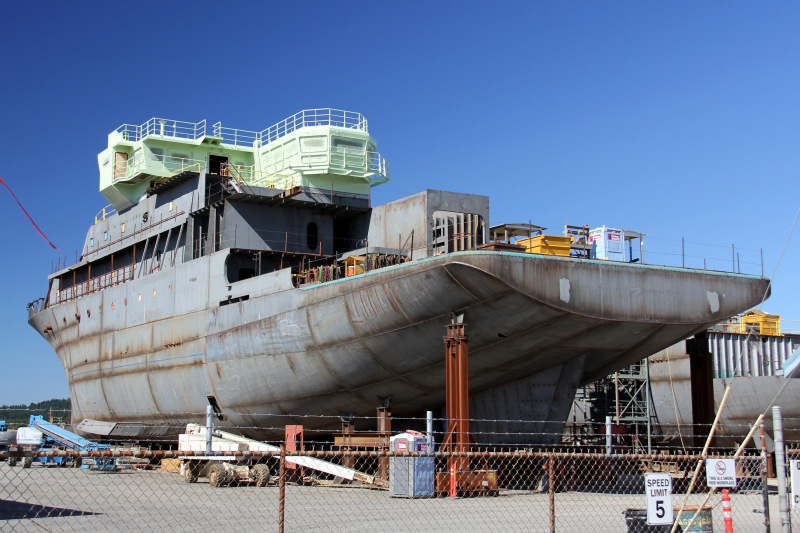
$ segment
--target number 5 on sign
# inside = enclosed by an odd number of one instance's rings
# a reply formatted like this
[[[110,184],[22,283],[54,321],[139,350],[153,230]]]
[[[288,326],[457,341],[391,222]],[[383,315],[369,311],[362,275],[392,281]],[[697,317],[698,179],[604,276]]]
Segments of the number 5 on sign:
[[[647,521],[648,525],[673,525],[672,486],[672,477],[667,473],[649,473],[645,475],[645,486],[647,501]]]

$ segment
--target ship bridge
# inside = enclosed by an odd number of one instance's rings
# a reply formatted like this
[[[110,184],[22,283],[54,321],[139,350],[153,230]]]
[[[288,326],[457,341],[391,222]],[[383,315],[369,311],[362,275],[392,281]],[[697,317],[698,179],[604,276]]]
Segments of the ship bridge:
[[[368,196],[370,187],[389,181],[388,163],[376,150],[377,143],[369,133],[367,120],[360,113],[326,108],[301,111],[261,131],[252,131],[224,127],[220,121],[207,128],[207,122],[186,122],[155,117],[140,125],[123,124],[108,135],[108,147],[99,154],[100,190],[114,209],[121,210],[135,204],[152,187],[186,171],[203,172],[227,177],[239,187],[261,187],[288,190],[299,186],[310,191],[332,191],[359,196]]]

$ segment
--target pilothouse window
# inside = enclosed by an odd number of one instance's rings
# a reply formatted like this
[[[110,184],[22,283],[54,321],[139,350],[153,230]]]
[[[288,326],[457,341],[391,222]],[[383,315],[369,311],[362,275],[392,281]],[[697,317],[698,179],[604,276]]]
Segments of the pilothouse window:
[[[304,137],[300,138],[300,147],[302,152],[314,152],[325,151],[327,148],[327,136],[314,136],[312,137]]]
[[[332,147],[337,148],[351,150],[364,150],[364,142],[359,140],[353,139],[348,139],[336,137],[332,137]]]

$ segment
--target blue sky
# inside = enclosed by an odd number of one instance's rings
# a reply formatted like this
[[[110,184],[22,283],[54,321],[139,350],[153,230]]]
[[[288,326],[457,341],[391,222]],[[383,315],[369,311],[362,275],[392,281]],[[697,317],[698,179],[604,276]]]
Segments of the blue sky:
[[[97,153],[106,147],[106,135],[122,123],[139,124],[154,116],[187,121],[220,120],[227,126],[258,131],[304,108],[331,107],[362,112],[391,166],[392,181],[373,190],[373,202],[384,202],[431,188],[490,195],[492,223],[533,221],[560,235],[563,224],[622,227],[647,233],[645,257],[648,262],[681,265],[681,238],[686,238],[687,265],[731,270],[733,244],[743,272],[761,274],[761,248],[766,276],[771,276],[800,204],[798,173],[800,106],[800,4],[789,2],[415,2],[231,2],[49,3],[14,2],[4,6],[0,90],[0,174],[62,254],[54,251],[37,234],[5,190],[0,190],[2,237],[0,320],[0,404],[32,402],[69,395],[64,372],[47,343],[27,324],[26,303],[44,295],[52,263],[65,256],[72,263],[95,213],[107,204],[98,191]],[[765,310],[800,321],[800,235],[795,234],[786,248]]]

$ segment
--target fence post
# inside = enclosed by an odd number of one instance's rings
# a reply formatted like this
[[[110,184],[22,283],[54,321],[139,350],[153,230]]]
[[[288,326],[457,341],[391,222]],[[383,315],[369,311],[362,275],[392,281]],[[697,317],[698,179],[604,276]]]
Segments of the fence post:
[[[784,443],[781,409],[779,406],[773,406],[772,410],[773,422],[777,480],[781,529],[781,533],[791,533],[789,511],[789,506],[786,483],[786,473]]]
[[[286,448],[285,443],[280,446],[279,477],[279,487],[278,530],[279,533],[284,533],[284,526],[285,522],[284,518],[285,512],[285,489],[286,471],[285,464]]]
[[[550,529],[551,533],[555,533],[556,529],[555,528],[555,457],[553,453],[550,453],[548,460],[548,483],[550,515]]]
[[[768,485],[767,464],[766,435],[763,422],[759,423],[761,455],[762,502],[764,517],[765,533],[771,533],[770,524],[769,504],[768,493],[769,489]]]

